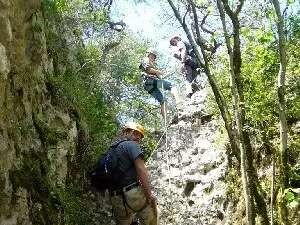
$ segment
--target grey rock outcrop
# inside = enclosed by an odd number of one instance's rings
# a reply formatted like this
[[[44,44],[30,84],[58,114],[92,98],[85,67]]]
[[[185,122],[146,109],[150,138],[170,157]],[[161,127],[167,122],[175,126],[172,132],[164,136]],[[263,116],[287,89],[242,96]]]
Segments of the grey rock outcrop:
[[[218,131],[216,121],[212,120],[211,115],[208,115],[206,109],[206,91],[202,90],[193,94],[192,99],[185,100],[178,105],[178,120],[168,128],[167,137],[167,149],[165,143],[162,143],[161,147],[153,155],[153,159],[150,161],[149,166],[151,173],[152,184],[157,194],[160,211],[161,224],[166,225],[198,225],[225,224],[226,220],[225,212],[226,208],[225,184],[223,182],[227,164],[224,143],[217,143]]]
[[[0,0],[0,156],[0,225],[60,224],[64,224],[61,209],[55,205],[55,197],[52,190],[56,187],[65,185],[69,171],[68,165],[75,159],[78,134],[78,118],[73,114],[69,112],[68,108],[64,103],[58,104],[63,99],[58,99],[54,103],[45,83],[44,73],[49,63],[46,46],[45,34],[42,26],[37,27],[36,20],[43,20],[41,10],[41,0]]]

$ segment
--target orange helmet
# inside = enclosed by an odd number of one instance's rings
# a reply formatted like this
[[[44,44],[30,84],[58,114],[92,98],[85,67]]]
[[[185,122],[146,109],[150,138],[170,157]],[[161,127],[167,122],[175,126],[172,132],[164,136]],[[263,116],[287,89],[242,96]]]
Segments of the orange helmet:
[[[129,129],[137,131],[142,135],[143,138],[144,136],[144,127],[141,125],[137,123],[133,122],[129,122],[125,124],[123,128],[123,130]]]

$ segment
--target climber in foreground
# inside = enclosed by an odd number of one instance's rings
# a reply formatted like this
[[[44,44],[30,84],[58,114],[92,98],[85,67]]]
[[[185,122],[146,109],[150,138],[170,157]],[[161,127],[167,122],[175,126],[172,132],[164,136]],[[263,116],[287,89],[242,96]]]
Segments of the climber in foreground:
[[[196,78],[198,74],[198,70],[199,66],[196,60],[196,56],[194,52],[193,48],[189,43],[182,41],[181,37],[177,35],[174,35],[170,40],[170,45],[174,47],[175,47],[176,53],[175,51],[174,57],[179,60],[180,60],[181,64],[181,71],[184,75],[186,79],[191,85],[191,92],[186,96],[190,98],[199,88],[196,83]]]
[[[147,51],[147,55],[143,58],[139,67],[142,72],[143,81],[144,89],[150,94],[160,103],[162,116],[165,118],[165,97],[160,89],[169,90],[173,95],[175,99],[176,102],[177,100],[177,92],[170,82],[163,79],[161,79],[163,72],[158,69],[157,70],[156,64],[157,54],[153,49],[152,51],[151,49]]]
[[[119,178],[119,188],[110,191],[111,202],[113,207],[113,212],[118,225],[130,225],[133,219],[135,212],[141,225],[158,225],[157,202],[155,197],[152,193],[149,182],[148,173],[145,165],[143,153],[140,147],[139,143],[144,136],[144,128],[139,124],[131,122],[123,126],[121,138],[116,142],[117,146],[114,153],[117,153]]]

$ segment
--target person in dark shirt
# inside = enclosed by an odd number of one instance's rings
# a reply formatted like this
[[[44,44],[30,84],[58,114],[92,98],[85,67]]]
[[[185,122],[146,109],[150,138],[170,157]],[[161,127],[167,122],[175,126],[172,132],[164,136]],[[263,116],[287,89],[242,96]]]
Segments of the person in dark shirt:
[[[198,70],[199,66],[196,60],[196,56],[192,47],[189,43],[182,41],[182,40],[179,36],[175,35],[170,40],[170,45],[174,47],[175,47],[176,51],[174,55],[176,59],[180,60],[181,64],[181,71],[184,75],[187,81],[191,84],[191,88],[192,92],[188,94],[187,98],[188,97],[191,97],[198,89],[198,88],[195,82],[198,73],[197,68]]]
[[[117,190],[110,191],[111,202],[113,207],[113,211],[118,225],[130,225],[133,219],[134,213],[137,216],[141,225],[156,225],[158,220],[157,207],[157,201],[151,190],[149,181],[148,172],[144,160],[143,152],[140,147],[139,143],[144,136],[144,129],[141,125],[131,122],[125,125],[122,130],[122,138],[127,140],[121,142],[116,149],[118,161],[118,166],[121,176],[119,183],[120,188]]]

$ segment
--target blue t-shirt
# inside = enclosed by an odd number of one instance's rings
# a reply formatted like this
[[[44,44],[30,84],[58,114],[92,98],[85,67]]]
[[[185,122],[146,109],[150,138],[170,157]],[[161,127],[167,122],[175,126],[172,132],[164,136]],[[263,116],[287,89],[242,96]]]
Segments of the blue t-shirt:
[[[117,163],[120,176],[120,180],[119,185],[123,187],[138,181],[137,174],[134,164],[134,161],[140,157],[143,158],[143,153],[140,147],[136,142],[127,140],[129,141],[124,141],[118,145],[119,146],[115,149],[116,151],[118,161]]]

